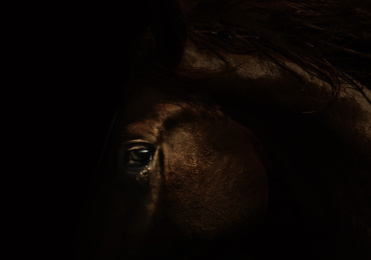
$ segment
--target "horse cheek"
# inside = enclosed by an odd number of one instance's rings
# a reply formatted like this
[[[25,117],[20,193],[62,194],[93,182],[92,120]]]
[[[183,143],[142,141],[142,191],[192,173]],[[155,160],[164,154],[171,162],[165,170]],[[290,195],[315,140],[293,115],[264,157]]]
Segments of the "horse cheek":
[[[257,153],[257,149],[249,133],[235,125],[235,133],[217,133],[217,140],[226,140],[215,145],[214,139],[210,140],[208,135],[195,135],[181,131],[175,132],[169,136],[168,145],[164,154],[175,155],[167,159],[165,189],[165,207],[171,223],[187,237],[212,240],[219,237],[227,236],[257,229],[264,216],[268,193],[268,184],[265,169]]]

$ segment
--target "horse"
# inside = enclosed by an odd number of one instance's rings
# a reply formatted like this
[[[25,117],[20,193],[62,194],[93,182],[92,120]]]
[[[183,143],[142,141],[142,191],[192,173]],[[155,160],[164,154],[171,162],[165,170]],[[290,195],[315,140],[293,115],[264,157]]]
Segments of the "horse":
[[[146,19],[131,47],[132,55],[131,71],[123,101],[111,128],[100,174],[97,178],[78,259],[144,259],[158,257],[165,259],[197,259],[203,257],[222,259],[264,259],[274,256],[292,259],[371,259],[371,55],[367,52],[371,42],[371,14],[365,2],[306,0],[298,2],[291,0],[260,1],[246,0],[165,0],[146,2]]]

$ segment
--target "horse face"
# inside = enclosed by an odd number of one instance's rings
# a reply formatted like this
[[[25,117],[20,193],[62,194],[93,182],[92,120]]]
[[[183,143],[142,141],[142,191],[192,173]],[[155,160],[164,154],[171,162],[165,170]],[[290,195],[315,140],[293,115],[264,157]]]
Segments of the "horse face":
[[[128,113],[123,118],[120,133],[120,146],[118,154],[118,181],[121,185],[119,191],[122,216],[120,221],[124,225],[122,232],[128,236],[130,241],[137,241],[135,248],[144,246],[138,244],[160,244],[169,246],[173,241],[196,240],[205,240],[209,241],[255,228],[262,219],[265,209],[268,190],[266,173],[260,155],[259,143],[254,134],[225,115],[216,107],[197,104],[189,102],[169,102],[161,92],[153,90],[143,91],[127,109]]]

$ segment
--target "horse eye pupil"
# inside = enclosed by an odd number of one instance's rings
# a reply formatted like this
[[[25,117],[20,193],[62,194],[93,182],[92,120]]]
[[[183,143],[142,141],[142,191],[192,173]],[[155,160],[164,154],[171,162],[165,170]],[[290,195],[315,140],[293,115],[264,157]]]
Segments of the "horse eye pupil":
[[[148,149],[138,149],[130,151],[129,158],[130,156],[130,160],[136,163],[138,163],[145,164],[149,162],[150,158],[150,154]]]

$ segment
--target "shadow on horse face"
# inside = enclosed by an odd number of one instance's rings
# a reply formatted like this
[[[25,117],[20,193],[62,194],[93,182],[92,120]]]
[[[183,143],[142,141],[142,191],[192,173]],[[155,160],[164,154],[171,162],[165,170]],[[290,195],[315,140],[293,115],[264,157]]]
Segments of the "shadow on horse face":
[[[129,52],[133,52],[129,80],[130,92],[118,118],[106,152],[92,200],[92,207],[82,242],[82,254],[90,256],[82,259],[118,259],[159,256],[171,259],[191,258],[203,256],[230,259],[235,252],[246,259],[267,259],[273,255],[281,255],[288,259],[365,259],[364,255],[371,256],[370,172],[371,134],[370,54],[366,51],[371,42],[369,27],[371,14],[358,3],[339,0],[325,2],[321,0],[295,1],[195,1],[148,1],[149,19],[134,40]],[[270,198],[267,204],[268,180],[266,170],[269,176],[269,190]],[[264,219],[258,233],[254,231]]]
[[[212,245],[214,241],[250,232],[256,228],[263,219],[268,195],[268,186],[266,173],[262,161],[259,141],[252,132],[223,114],[217,107],[189,102],[171,102],[159,91],[152,89],[142,92],[126,110],[132,112],[122,117],[122,123],[119,133],[121,146],[118,150],[117,175],[119,186],[116,191],[114,200],[118,201],[115,220],[122,224],[113,223],[114,228],[108,231],[110,237],[115,232],[126,234],[121,244],[129,246],[124,251],[137,255],[156,252],[162,254],[186,247],[191,247],[191,243]]]

